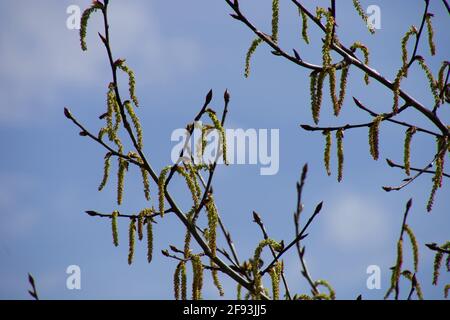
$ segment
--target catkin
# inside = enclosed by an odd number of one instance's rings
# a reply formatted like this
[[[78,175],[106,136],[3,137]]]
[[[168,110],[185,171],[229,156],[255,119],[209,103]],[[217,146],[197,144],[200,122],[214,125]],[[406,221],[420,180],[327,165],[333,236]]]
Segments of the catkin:
[[[338,181],[341,182],[343,178],[344,155],[344,149],[343,145],[344,131],[343,129],[339,129],[336,133],[337,147],[338,168]]]
[[[251,44],[251,45],[246,55],[245,66],[245,72],[244,74],[247,79],[250,75],[250,69],[251,59],[256,50],[259,45],[263,42],[261,38],[256,38]]]
[[[431,71],[425,62],[424,57],[420,57],[416,60],[418,60],[419,64],[426,75],[428,80],[430,89],[434,97],[436,106],[440,104],[440,100],[441,101],[439,88],[437,83],[435,80]]]
[[[378,160],[379,156],[379,127],[383,119],[383,115],[379,115],[373,120],[372,124],[369,129],[369,137],[370,153],[372,156],[374,160]]]
[[[151,217],[147,217],[146,219],[147,225],[147,259],[148,263],[151,263],[153,256],[153,220]]]
[[[281,245],[275,241],[271,239],[266,239],[262,241],[261,241],[255,250],[254,255],[252,262],[252,270],[254,278],[254,286],[255,292],[254,294],[255,300],[259,300],[261,297],[261,293],[263,289],[261,275],[259,271],[259,263],[261,254],[263,249],[267,246],[271,246],[274,250],[278,250],[281,249]]]
[[[418,272],[419,257],[419,252],[417,240],[412,230],[409,226],[410,225],[405,225],[405,231],[407,234],[410,240],[412,248],[414,265],[414,271],[417,272]]]
[[[279,19],[279,0],[273,0],[272,3],[272,39],[274,43],[278,43]]]
[[[300,8],[299,9],[299,14],[301,15],[302,21],[302,37],[305,42],[305,43],[309,44],[310,43],[308,33],[308,18],[305,12]]]
[[[350,50],[355,51],[358,49],[363,53],[364,57],[364,64],[368,66],[369,64],[370,58],[370,54],[369,49],[365,45],[360,42],[356,42],[351,46]],[[370,77],[369,77],[368,73],[365,73],[364,78],[366,85],[368,85],[370,81]]]
[[[216,257],[217,247],[216,240],[217,236],[218,216],[217,209],[212,196],[210,196],[207,200],[205,205],[207,213],[208,223],[208,245],[211,251],[212,258]],[[222,296],[225,294],[218,278],[218,273],[215,267],[216,266],[213,260],[211,260],[212,274],[214,284],[220,292],[218,293]]]
[[[118,162],[119,162],[118,169],[118,176],[117,195],[117,201],[118,205],[121,205],[123,200],[125,174],[128,168],[128,162],[125,160],[119,157]]]
[[[135,242],[135,231],[136,229],[135,224],[135,220],[133,217],[131,220],[130,218],[129,233],[129,247],[128,260],[128,264],[131,265],[133,261],[134,256]]]
[[[418,33],[417,29],[413,26],[410,27],[410,28],[405,34],[401,41],[402,59],[403,66],[404,70],[404,76],[407,77],[408,71],[408,56],[407,45],[409,40],[412,35],[417,35]]]
[[[442,182],[444,162],[445,156],[447,150],[442,150],[447,147],[447,140],[441,138],[437,138],[438,153],[435,162],[435,174],[433,178],[433,184],[430,196],[427,205],[427,211],[429,212],[433,209],[434,200],[437,189],[442,186]]]
[[[164,217],[165,205],[165,186],[167,173],[171,170],[171,166],[166,166],[161,172],[158,181],[158,188],[159,204],[159,208],[161,217]]]
[[[322,132],[325,135],[326,139],[324,154],[324,163],[327,174],[330,176],[331,174],[330,166],[331,150],[332,141],[331,132],[330,130],[326,130]]]
[[[203,283],[203,271],[204,271],[202,263],[200,257],[197,255],[193,255],[191,258],[192,265],[193,271],[192,295],[192,300],[201,300],[202,296],[202,292],[201,294]]]
[[[129,80],[129,91],[130,97],[136,107],[139,107],[139,102],[135,92],[136,90],[136,81],[134,71],[125,64],[125,60],[119,60],[119,62],[116,66],[123,71],[128,74]]]
[[[80,29],[80,39],[81,47],[83,51],[87,51],[87,46],[86,42],[87,30],[88,23],[91,15],[98,10],[103,8],[103,4],[102,3],[98,1],[94,1],[92,5],[84,11],[81,18]]]
[[[138,148],[141,149],[143,148],[143,133],[139,118],[137,116],[130,102],[131,101],[125,101],[124,106],[131,118],[132,122],[137,134],[137,140]]]
[[[111,216],[111,221],[112,221],[111,225],[112,227],[113,243],[116,248],[119,244],[118,235],[118,229],[117,218],[119,214],[119,212],[118,211],[114,211]]]
[[[211,110],[208,110],[207,112],[210,118],[214,125],[215,129],[219,131],[220,137],[220,142],[223,160],[224,164],[228,165],[227,154],[227,147],[226,134],[225,130],[217,116],[215,112]]]
[[[427,31],[428,37],[428,42],[430,50],[431,55],[434,56],[436,53],[436,47],[434,41],[434,32],[432,24],[431,19],[433,15],[429,13],[427,13],[426,18]]]
[[[316,287],[321,286],[326,287],[329,292],[328,296],[326,297],[331,300],[335,300],[336,296],[335,294],[335,290],[332,287],[327,281],[323,280],[317,280],[315,283],[315,285]]]
[[[375,32],[374,26],[368,24],[368,17],[363,8],[358,0],[353,0],[353,5],[355,9],[359,15],[365,23],[367,25],[368,29],[371,34],[374,34]]]
[[[410,153],[411,141],[413,136],[416,132],[417,131],[416,127],[411,127],[406,130],[405,136],[404,147],[404,162],[405,174],[409,176],[410,174]]]
[[[103,177],[101,182],[98,188],[99,192],[100,190],[101,192],[106,185],[109,178],[109,174],[111,162],[111,158],[112,154],[111,153],[107,153],[105,156],[104,169]]]

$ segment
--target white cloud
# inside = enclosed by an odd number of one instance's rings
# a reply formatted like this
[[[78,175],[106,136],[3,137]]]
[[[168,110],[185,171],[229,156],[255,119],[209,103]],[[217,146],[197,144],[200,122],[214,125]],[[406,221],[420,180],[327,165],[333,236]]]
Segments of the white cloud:
[[[329,212],[327,217],[324,221],[329,239],[342,249],[349,250],[354,250],[356,249],[365,250],[369,248],[382,247],[389,239],[390,230],[389,215],[391,213],[372,197],[366,194],[346,190],[338,191],[338,193],[335,198],[328,202]]]
[[[50,1],[33,1],[15,0],[1,5],[2,17],[0,24],[0,94],[2,101],[0,108],[0,122],[14,124],[33,119],[38,120],[55,105],[59,98],[71,90],[92,87],[100,88],[109,80],[104,76],[107,71],[104,48],[99,45],[97,32],[102,30],[101,19],[94,16],[91,21],[88,32],[88,53],[82,53],[79,47],[78,31],[66,29],[66,9],[67,3]],[[129,64],[138,69],[137,80],[152,82],[165,82],[174,78],[179,74],[192,71],[199,61],[200,48],[193,40],[182,37],[167,37],[160,28],[157,17],[153,14],[147,1],[128,1],[115,3],[111,7],[111,30],[116,54],[127,55]],[[87,1],[78,1],[81,7],[87,6]]]

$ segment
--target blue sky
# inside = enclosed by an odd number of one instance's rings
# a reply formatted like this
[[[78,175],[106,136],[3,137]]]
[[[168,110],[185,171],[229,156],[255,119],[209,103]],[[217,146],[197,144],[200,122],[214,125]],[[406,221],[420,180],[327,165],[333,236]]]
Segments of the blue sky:
[[[412,196],[415,201],[408,221],[420,241],[421,264],[418,276],[427,298],[442,298],[443,284],[450,282],[450,275],[443,272],[439,288],[431,286],[433,256],[423,245],[430,242],[443,243],[449,236],[449,184],[439,190],[433,212],[427,215],[425,206],[431,186],[431,176],[424,176],[402,192],[386,194],[380,186],[398,184],[404,177],[402,171],[389,168],[382,159],[389,158],[401,162],[404,129],[382,124],[380,140],[381,160],[375,163],[369,156],[366,129],[346,132],[344,181],[336,182],[336,162],[332,161],[333,176],[327,177],[322,163],[323,139],[321,134],[307,133],[298,128],[301,123],[311,124],[308,72],[272,54],[262,45],[253,56],[251,78],[243,79],[244,57],[253,36],[245,27],[227,15],[231,12],[223,0],[175,1],[111,0],[112,47],[117,58],[124,57],[136,72],[137,90],[142,106],[139,113],[145,132],[146,152],[157,171],[170,163],[171,131],[185,126],[197,113],[209,88],[215,91],[214,107],[221,108],[223,91],[228,87],[232,96],[227,127],[232,128],[280,129],[280,170],[276,176],[260,176],[258,166],[240,165],[218,168],[214,185],[218,208],[235,241],[242,259],[250,257],[261,236],[251,217],[252,210],[260,213],[273,239],[291,241],[294,231],[292,216],[296,203],[295,185],[303,164],[309,162],[310,170],[304,196],[305,214],[310,214],[319,201],[324,200],[324,209],[313,225],[305,242],[308,264],[314,278],[328,280],[336,289],[338,298],[382,298],[389,284],[390,270],[395,261],[395,248],[405,203]],[[101,194],[96,191],[102,175],[104,150],[92,142],[78,136],[78,131],[64,118],[62,110],[66,106],[94,133],[102,124],[97,118],[104,110],[106,89],[110,79],[105,53],[96,36],[101,26],[100,18],[94,17],[89,26],[87,54],[80,51],[78,32],[66,28],[66,8],[73,3],[85,8],[91,1],[50,1],[1,0],[0,5],[0,95],[0,143],[3,151],[0,160],[0,299],[28,299],[26,273],[31,272],[35,276],[41,297],[45,299],[171,299],[174,262],[158,253],[172,244],[181,246],[184,232],[179,222],[170,214],[155,226],[155,260],[147,265],[144,244],[137,244],[135,264],[127,266],[127,221],[120,223],[120,247],[113,248],[109,221],[86,216],[83,212],[90,209],[106,212],[116,210],[115,178]],[[371,65],[388,78],[393,79],[401,61],[400,40],[411,24],[420,24],[423,1],[376,1],[362,5],[377,4],[381,9],[382,28],[371,37],[348,1],[339,1],[338,18],[340,40],[347,45],[358,39],[371,48]],[[329,98],[323,101],[321,126],[370,121],[369,117],[354,106],[351,97],[356,97],[379,112],[387,112],[391,108],[392,94],[373,81],[367,88],[359,71],[351,68],[348,94],[340,119],[333,118]],[[300,39],[300,22],[290,1],[281,1],[280,43],[286,48],[296,48],[305,60],[320,63],[320,32],[310,27],[311,46],[306,46]],[[441,1],[431,3],[438,46],[437,57],[430,58],[425,40],[418,48],[436,74],[442,60],[449,59],[448,18]],[[129,170],[122,212],[135,212],[150,205],[144,201],[138,171]],[[243,8],[261,29],[270,31],[270,1],[241,0]],[[425,76],[414,66],[403,88],[425,104],[432,103]],[[286,274],[293,292],[307,293],[308,287],[301,276],[296,252],[285,255]],[[413,163],[418,166],[427,162],[435,148],[434,140],[417,133],[412,144]],[[79,264],[82,272],[82,290],[66,289],[66,267]],[[374,263],[382,269],[382,290],[368,290],[366,268]],[[190,196],[181,183],[170,187],[177,200],[186,207]],[[426,128],[430,125],[413,111],[402,117]],[[235,298],[235,284],[223,276],[226,297]],[[204,293],[205,298],[218,298],[207,276]],[[442,110],[442,119],[448,123],[449,110]],[[151,197],[156,198],[156,189],[153,185]],[[316,1],[321,6],[328,1]]]

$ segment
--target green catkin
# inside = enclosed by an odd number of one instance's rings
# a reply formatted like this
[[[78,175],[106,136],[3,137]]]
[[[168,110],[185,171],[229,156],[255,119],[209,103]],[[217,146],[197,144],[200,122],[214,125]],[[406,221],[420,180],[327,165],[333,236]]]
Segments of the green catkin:
[[[410,153],[411,141],[414,134],[416,133],[417,129],[416,127],[411,127],[406,130],[405,136],[404,147],[404,160],[405,174],[409,176],[410,174]]]
[[[360,42],[355,42],[351,47],[350,49],[354,52],[358,49],[363,53],[364,57],[364,64],[368,66],[370,61],[370,54],[369,49],[365,45]],[[365,73],[364,80],[367,86],[369,84],[370,80],[369,74]]]
[[[180,300],[180,294],[181,276],[181,272],[182,266],[184,263],[184,261],[180,261],[177,266],[175,270],[173,278],[174,292],[174,296],[175,300]]]
[[[296,300],[311,300],[313,299],[309,296],[305,294],[299,294],[301,295],[297,295]]]
[[[147,230],[147,259],[148,263],[151,263],[153,256],[153,221],[151,217],[147,217],[146,219],[147,225],[146,232]],[[153,212],[153,211],[154,210],[150,211]]]
[[[336,70],[333,66],[328,69],[329,80],[329,84],[330,94],[333,105],[334,115],[337,116],[339,115],[340,109],[338,98],[336,95]]]
[[[139,148],[142,149],[143,147],[143,133],[139,118],[137,116],[130,102],[131,101],[125,101],[124,106],[131,118],[132,122],[137,134],[137,143]]]
[[[192,300],[200,300],[202,299],[201,290],[202,292],[203,280],[203,271],[204,271],[202,263],[199,255],[193,255],[191,259],[193,271],[192,295]]]
[[[112,227],[113,243],[116,248],[119,244],[118,235],[118,225],[117,220],[119,213],[118,211],[114,211],[111,216],[111,221],[112,221],[111,225]]]
[[[434,200],[437,189],[441,187],[442,186],[442,182],[444,162],[446,150],[442,151],[441,150],[446,144],[446,140],[439,138],[437,138],[437,147],[438,153],[437,157],[435,161],[435,174],[432,180],[433,180],[433,184],[429,199],[427,205],[427,211],[429,212],[433,209]]]
[[[144,216],[142,212],[138,215],[137,225],[138,235],[139,242],[140,241],[142,241],[143,237],[143,232]]]
[[[433,270],[433,279],[432,284],[437,286],[440,273],[440,270],[443,258],[443,253],[440,251],[438,251],[435,256]]]
[[[161,217],[164,217],[165,205],[165,186],[167,175],[171,168],[171,166],[166,166],[161,172],[159,177],[158,180],[158,189],[159,209]]]
[[[217,247],[216,239],[217,237],[218,215],[216,206],[215,205],[214,200],[211,195],[207,200],[205,205],[207,213],[208,223],[208,245],[211,251],[212,258],[216,257]],[[211,272],[213,279],[214,284],[217,288],[221,297],[224,295],[223,289],[218,277],[218,272],[216,268],[215,269],[216,265],[212,259],[211,264],[212,269]]]
[[[425,62],[424,58],[422,57],[417,58],[419,64],[425,73],[427,77],[429,83],[430,89],[434,97],[435,101],[435,105],[439,105],[441,100],[438,86],[435,80],[431,71]]]
[[[312,111],[313,119],[316,125],[320,120],[320,111],[322,102],[323,92],[323,86],[325,77],[327,73],[327,72],[322,70],[318,75],[317,78],[316,87],[315,85],[316,90],[313,101],[314,103],[312,106]]]
[[[326,287],[329,292],[329,294],[327,296],[328,300],[335,300],[336,296],[335,294],[335,290],[332,287],[327,281],[323,280],[317,280],[315,283],[315,285],[316,287],[321,286]]]
[[[280,284],[280,280],[282,269],[282,264],[281,262],[277,262],[274,266],[275,267],[270,268],[269,273],[271,278],[272,284],[272,292],[273,300],[279,300],[280,296],[279,286]]]
[[[330,130],[326,130],[322,132],[324,133],[323,134],[326,138],[325,137],[326,140],[324,152],[324,163],[326,171],[329,177],[331,174],[330,165],[331,151],[332,139]]]
[[[401,273],[401,270],[403,262],[403,241],[404,240],[400,239],[397,244],[397,259],[396,264],[392,273],[391,282],[391,286],[393,289],[397,287]]]
[[[432,24],[431,19],[433,15],[429,13],[427,13],[426,17],[426,21],[428,37],[428,42],[430,50],[431,55],[434,56],[436,53],[436,47],[434,41],[434,32]]]
[[[251,70],[250,66],[251,62],[251,59],[256,50],[259,45],[263,42],[261,38],[256,38],[251,44],[251,45],[246,55],[245,66],[245,76],[247,79],[250,75],[250,70]]]
[[[128,264],[131,265],[133,261],[134,256],[135,242],[135,233],[136,229],[135,224],[135,220],[133,217],[131,220],[130,218],[129,233],[129,247],[128,260]]]
[[[257,247],[254,253],[254,256],[252,262],[252,270],[254,278],[254,285],[255,291],[254,296],[255,300],[259,300],[261,297],[261,293],[263,289],[261,275],[259,271],[259,264],[260,258],[262,251],[266,246],[270,246],[275,250],[279,250],[281,249],[281,245],[275,241],[271,239],[266,239],[262,241],[261,241]]]
[[[300,8],[298,8],[300,16],[301,14],[302,22],[302,37],[305,42],[305,43],[309,44],[310,43],[308,33],[308,18],[305,12]]]
[[[194,205],[195,208],[198,208],[200,202],[197,190],[196,185],[191,174],[187,172],[185,168],[180,166],[177,166],[177,171],[180,175],[184,177],[186,181],[186,183],[191,193],[192,198]]]
[[[278,43],[279,25],[279,0],[273,0],[272,3],[272,39],[274,43]]]
[[[117,201],[118,205],[121,205],[123,200],[125,174],[128,168],[128,163],[127,161],[122,159],[123,158],[119,158],[118,161],[119,162],[118,169],[118,176],[117,195]]]
[[[150,201],[151,197],[150,196],[150,184],[148,172],[146,169],[141,167],[141,174],[143,182],[144,190],[144,194],[147,201]]]
[[[378,115],[380,116],[375,117],[369,129],[369,137],[370,153],[372,156],[374,160],[378,160],[379,156],[379,127],[384,117],[383,115]]]
[[[311,107],[313,118],[316,124],[317,124],[318,120],[318,116],[315,116],[320,113],[316,110],[317,102],[317,96],[316,98],[317,88],[318,73],[317,71],[313,71],[310,75],[310,93],[311,103]]]
[[[117,63],[117,67],[123,71],[128,74],[129,80],[129,90],[130,98],[133,102],[136,107],[139,107],[139,102],[136,95],[135,91],[136,83],[134,71],[125,64],[125,60],[120,60],[118,64]]]
[[[237,300],[242,300],[242,286],[239,282],[237,285]]]
[[[413,232],[409,225],[405,225],[404,229],[408,236],[410,240],[412,248],[414,265],[414,271],[417,272],[418,272],[419,257],[419,252],[417,240],[414,233]]]
[[[405,34],[401,41],[402,59],[402,67],[404,70],[404,77],[408,77],[408,56],[407,45],[409,40],[412,35],[417,35],[418,33],[417,29],[413,26],[410,27],[410,28]]]
[[[335,25],[334,19],[332,15],[328,10],[324,8],[318,7],[316,10],[316,15],[319,20],[324,16],[326,17],[325,33],[325,37],[322,49],[323,68],[326,70],[330,67],[332,63],[331,52],[331,46],[333,42],[333,36],[334,23]]]
[[[221,141],[222,153],[223,160],[224,164],[228,165],[227,154],[227,147],[226,134],[225,130],[217,116],[215,112],[211,110],[208,110],[207,112],[210,118],[214,125],[214,128],[219,131]]]
[[[348,73],[350,69],[350,66],[348,65],[344,65],[346,66],[342,67],[341,80],[339,87],[339,99],[338,103],[339,107],[339,110],[338,115],[344,103],[345,95],[347,89],[347,85]]]
[[[98,188],[99,192],[100,190],[101,192],[106,185],[109,178],[109,174],[111,163],[111,158],[112,154],[111,153],[107,153],[105,156],[104,169],[103,177],[101,182]]]
[[[183,261],[183,263],[181,267],[181,299],[183,300],[187,300],[187,276],[186,265]]]
[[[83,51],[87,51],[87,46],[86,42],[87,30],[88,23],[91,15],[98,10],[103,8],[103,4],[102,3],[98,1],[94,1],[92,5],[84,11],[81,18],[80,29],[80,39],[81,47]]]
[[[402,67],[398,72],[394,81],[393,86],[393,90],[394,96],[393,101],[394,99],[393,106],[393,112],[396,113],[398,112],[399,101],[400,93],[400,88],[401,80],[406,76],[406,72],[407,68],[406,67]]]
[[[450,63],[448,62],[450,61],[443,61],[442,65],[439,70],[438,75],[437,86],[439,93],[444,91],[445,82],[444,75],[445,70],[446,70]],[[445,94],[443,94],[441,103],[443,103],[445,100]]]
[[[414,286],[417,295],[420,300],[423,300],[423,294],[420,283],[419,282],[416,277],[416,281]],[[401,273],[406,279],[407,279],[413,283],[413,277],[412,273],[408,270],[406,270]]]
[[[450,284],[446,284],[445,288],[444,289],[444,297],[447,298],[448,298],[450,290]]]
[[[337,147],[338,168],[338,181],[341,182],[343,177],[344,156],[343,140],[344,136],[344,131],[343,129],[339,129],[336,133]]]
[[[201,195],[201,190],[200,185],[197,178],[197,168],[196,168],[190,163],[185,164],[185,168],[186,167],[191,178],[194,184],[194,188],[198,197],[202,196]]]
[[[355,9],[359,15],[366,24],[370,33],[372,34],[376,33],[375,32],[374,26],[368,24],[368,17],[366,13],[364,12],[363,8],[358,0],[353,0],[353,4]]]

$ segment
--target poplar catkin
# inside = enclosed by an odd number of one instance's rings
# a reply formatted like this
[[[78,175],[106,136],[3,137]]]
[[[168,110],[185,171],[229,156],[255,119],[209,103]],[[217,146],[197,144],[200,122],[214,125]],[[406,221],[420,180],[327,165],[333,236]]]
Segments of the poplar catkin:
[[[111,218],[112,224],[111,222],[112,229],[113,243],[116,248],[119,244],[118,235],[118,227],[117,220],[119,213],[118,211],[114,211],[111,216]]]
[[[278,43],[279,25],[279,0],[272,0],[272,39],[274,43]]]
[[[118,162],[119,162],[118,169],[118,176],[117,195],[117,201],[118,205],[121,205],[123,200],[125,174],[128,168],[128,162],[125,160],[119,157]]]
[[[259,244],[255,250],[254,255],[252,262],[252,269],[254,280],[254,287],[255,291],[254,295],[256,300],[259,300],[261,297],[261,293],[263,289],[261,275],[259,271],[259,263],[261,254],[263,249],[267,246],[271,246],[274,250],[278,250],[281,249],[281,245],[274,240],[269,238],[262,241]]]
[[[350,49],[354,52],[358,49],[363,53],[364,57],[364,63],[365,65],[369,65],[370,59],[370,54],[369,49],[365,45],[360,42],[355,42],[351,47]],[[370,78],[368,74],[366,73],[365,72],[364,79],[364,80],[367,86],[368,85],[370,81]]]
[[[135,220],[133,217],[131,220],[130,218],[129,233],[129,247],[128,260],[128,264],[131,265],[133,261],[134,256],[135,244],[135,230],[136,232]]]
[[[327,297],[330,300],[335,300],[336,297],[335,292],[335,291],[331,285],[325,280],[317,280],[315,283],[315,285],[316,287],[321,286],[326,287],[329,292],[329,293]]]
[[[434,41],[434,30],[432,25],[431,18],[434,16],[430,13],[427,13],[426,18],[427,31],[428,37],[428,42],[430,50],[431,55],[434,56],[436,53],[436,47]]]
[[[444,162],[445,156],[447,150],[443,150],[445,146],[446,148],[447,140],[441,138],[437,138],[437,147],[438,153],[435,162],[435,174],[433,178],[433,184],[430,196],[428,202],[427,207],[427,211],[429,212],[433,209],[434,200],[437,189],[442,186],[442,182]]]
[[[344,155],[344,149],[343,145],[344,131],[343,129],[339,129],[336,133],[337,147],[338,168],[338,181],[341,182],[343,178]]]
[[[412,248],[414,265],[414,271],[417,272],[418,272],[419,257],[419,252],[417,240],[414,233],[410,227],[408,226],[410,225],[405,225],[405,231],[408,236],[409,237]]]
[[[353,5],[355,9],[359,15],[366,24],[368,29],[371,34],[374,34],[375,32],[374,26],[370,25],[368,21],[368,17],[363,8],[358,0],[353,0]]]
[[[208,110],[207,112],[210,118],[214,125],[215,129],[219,131],[220,137],[220,142],[223,160],[224,164],[228,165],[227,154],[227,147],[226,134],[225,130],[217,116],[215,112],[211,110]]]
[[[417,131],[416,127],[411,127],[406,130],[405,136],[404,147],[404,160],[405,174],[409,176],[410,174],[410,155],[411,141],[413,136],[416,132]]]
[[[165,205],[165,186],[167,173],[171,170],[171,166],[166,166],[161,172],[158,181],[158,188],[159,204],[159,208],[161,217],[164,217]]]
[[[147,216],[146,220],[147,226],[147,259],[148,263],[151,263],[153,256],[153,220],[151,217]]]
[[[263,42],[261,38],[256,38],[251,44],[251,45],[246,55],[245,66],[245,72],[244,74],[247,79],[250,75],[250,70],[251,59],[256,50],[259,45]]]
[[[417,58],[417,59],[422,69],[425,73],[429,84],[430,90],[434,97],[436,106],[440,104],[440,100],[441,101],[439,88],[437,83],[435,80],[431,71],[427,65],[423,57],[422,57]]]
[[[125,64],[125,60],[119,60],[119,62],[117,65],[117,67],[127,74],[129,78],[129,91],[130,97],[136,107],[139,107],[139,102],[135,92],[136,90],[136,81],[134,71]]]
[[[205,205],[207,213],[208,223],[208,245],[211,251],[212,258],[216,257],[217,247],[216,239],[217,237],[218,215],[216,206],[215,205],[214,200],[211,195],[207,200]],[[219,291],[219,293],[221,296],[225,295],[223,289],[218,277],[218,272],[215,264],[213,260],[211,260],[211,267],[213,268],[211,271],[213,279],[214,284]]]
[[[111,153],[107,153],[105,156],[104,169],[103,177],[101,182],[98,188],[99,191],[102,191],[106,185],[108,181],[109,177],[109,173],[111,164],[111,158],[112,154]]]
[[[302,22],[302,37],[305,42],[305,43],[309,44],[310,43],[308,33],[308,18],[305,12],[300,8],[298,8],[300,16],[301,14]]]
[[[373,120],[372,124],[369,129],[369,137],[370,153],[374,160],[378,160],[379,156],[379,127],[383,119],[383,115],[379,115]]]
[[[143,147],[143,133],[139,118],[137,116],[130,102],[131,101],[124,101],[124,106],[131,118],[134,127],[137,134],[137,140],[138,148],[142,149]]]
[[[418,33],[417,29],[413,26],[410,27],[410,28],[405,34],[401,41],[402,59],[403,66],[404,72],[404,76],[407,77],[408,73],[408,56],[407,45],[409,40],[412,35],[417,35]]]
[[[204,269],[200,258],[198,255],[193,255],[191,258],[192,265],[193,271],[192,295],[192,300],[201,300],[202,296],[203,276]]]
[[[80,39],[81,47],[83,51],[87,51],[86,37],[87,35],[87,28],[89,20],[92,14],[98,10],[104,9],[103,8],[103,4],[99,1],[93,1],[92,5],[84,11],[81,18],[80,29]]]
[[[331,174],[330,165],[331,151],[332,139],[330,130],[326,130],[324,131],[323,132],[324,137],[325,135],[326,140],[324,152],[324,163],[326,171],[329,177]]]

